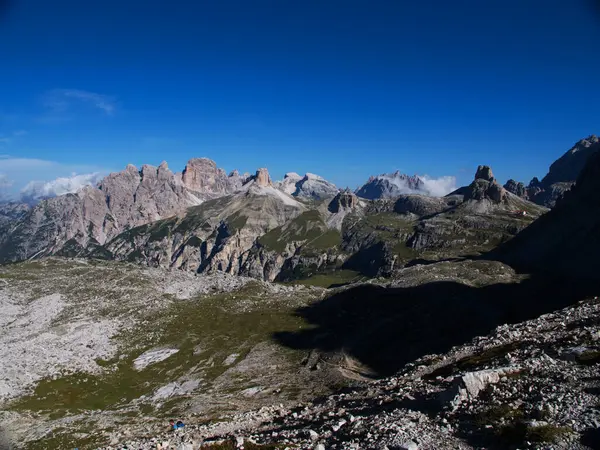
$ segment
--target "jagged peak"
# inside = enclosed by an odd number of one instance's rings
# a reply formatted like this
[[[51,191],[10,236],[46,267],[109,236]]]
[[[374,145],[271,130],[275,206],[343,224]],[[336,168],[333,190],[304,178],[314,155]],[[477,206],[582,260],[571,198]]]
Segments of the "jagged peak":
[[[265,187],[267,186],[271,186],[272,184],[270,176],[267,168],[259,168],[256,172],[254,179],[256,185]]]
[[[486,165],[479,165],[476,172],[475,177],[474,179],[477,180],[482,179],[486,181],[493,182],[494,180],[494,176],[491,167]]]

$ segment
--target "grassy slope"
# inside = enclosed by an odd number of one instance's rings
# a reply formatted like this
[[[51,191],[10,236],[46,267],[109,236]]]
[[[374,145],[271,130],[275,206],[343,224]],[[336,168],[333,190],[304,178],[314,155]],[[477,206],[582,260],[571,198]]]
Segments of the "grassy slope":
[[[218,402],[228,398],[235,399],[240,391],[262,383],[253,374],[231,373],[232,368],[263,343],[272,343],[271,336],[274,331],[295,331],[307,326],[302,319],[292,314],[295,308],[311,299],[311,295],[304,291],[284,292],[277,294],[267,291],[261,283],[251,282],[231,293],[204,295],[188,300],[175,300],[167,294],[163,294],[164,301],[170,303],[167,308],[144,311],[131,311],[131,314],[142,314],[142,321],[136,326],[121,333],[117,338],[121,349],[119,357],[106,361],[97,361],[104,369],[100,375],[78,373],[41,381],[32,394],[16,400],[6,410],[39,415],[39,420],[56,420],[58,424],[61,418],[73,417],[92,410],[114,410],[115,423],[128,421],[130,416],[146,416],[163,420],[171,415],[184,413],[186,396],[168,400],[160,403],[137,398],[150,395],[158,388],[181,378],[200,380],[200,386],[195,394],[215,396],[215,405],[207,405],[217,417],[222,411]],[[66,272],[60,275],[82,279],[81,285],[47,286],[33,293],[34,296],[59,291],[68,296],[79,297],[85,289],[88,299],[110,297],[117,301],[122,292],[103,291],[93,284],[93,278],[99,275],[86,266],[68,266],[45,261],[13,266],[2,272],[2,279],[9,281],[17,279],[29,285],[45,279],[53,272]],[[54,436],[30,444],[29,448],[87,448],[91,445],[103,442],[103,435],[96,433],[91,436],[75,434],[94,430],[94,425],[84,419],[63,430],[55,430]],[[281,347],[275,352],[280,373],[275,373],[282,392],[278,396],[278,400],[295,399],[310,387],[288,374],[297,371],[304,354]],[[149,366],[141,371],[133,370],[132,361],[146,350],[162,346],[179,348],[180,352],[163,361]],[[108,271],[102,277],[128,286],[135,296],[136,285],[144,282],[132,272],[130,280]],[[112,308],[97,308],[97,313],[104,316],[117,315],[121,312]],[[225,358],[233,354],[238,355],[233,366],[224,365]],[[126,265],[111,263],[100,263],[104,269],[112,264],[120,268]]]

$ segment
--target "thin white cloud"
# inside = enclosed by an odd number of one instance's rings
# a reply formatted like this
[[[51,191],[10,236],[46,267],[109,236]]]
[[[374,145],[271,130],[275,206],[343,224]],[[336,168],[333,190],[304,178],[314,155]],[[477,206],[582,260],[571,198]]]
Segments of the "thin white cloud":
[[[74,173],[68,177],[60,177],[50,181],[30,181],[20,192],[22,200],[29,203],[35,202],[45,198],[58,196],[70,193],[74,193],[86,186],[95,186],[104,177],[104,173],[97,172],[86,174],[78,174]]]
[[[87,184],[93,184],[104,175],[111,173],[108,169],[94,165],[74,164],[69,164],[34,158],[19,158],[8,155],[0,155],[0,177],[10,178],[12,182],[10,186],[5,186],[5,196],[13,200],[18,200],[23,196],[34,198],[58,195],[74,191]]]
[[[66,113],[78,104],[83,104],[91,106],[100,110],[107,115],[113,115],[117,107],[117,103],[114,97],[88,91],[73,89],[55,89],[46,93],[43,98],[43,105],[54,113]]]

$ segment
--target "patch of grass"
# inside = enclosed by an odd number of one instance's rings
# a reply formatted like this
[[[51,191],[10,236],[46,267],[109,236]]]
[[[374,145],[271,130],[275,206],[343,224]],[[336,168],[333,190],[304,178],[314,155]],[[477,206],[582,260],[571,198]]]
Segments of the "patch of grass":
[[[341,235],[339,231],[335,229],[330,229],[321,234],[312,240],[307,242],[305,246],[302,247],[301,252],[302,254],[317,253],[317,252],[332,249],[340,245],[342,241]]]
[[[282,253],[289,242],[308,242],[315,241],[327,232],[327,228],[318,211],[314,210],[310,210],[303,213],[285,225],[275,228],[259,238],[258,243],[267,249]],[[320,242],[321,246],[324,244],[333,237],[330,235]]]
[[[593,365],[599,362],[600,362],[600,351],[598,350],[587,350],[577,356],[577,362],[584,365]]]
[[[234,234],[245,226],[247,221],[247,216],[245,216],[240,213],[237,213],[227,218],[227,227],[230,234]]]
[[[521,445],[526,442],[543,443],[550,443],[555,442],[561,437],[571,432],[570,428],[547,424],[549,425],[531,426],[524,422],[517,422],[512,424],[501,427],[497,431],[497,437],[506,444]]]
[[[362,277],[360,273],[356,271],[343,269],[345,270],[338,270],[326,273],[317,274],[305,279],[297,280],[289,283],[292,284],[299,284],[307,286],[314,286],[328,288],[335,286],[339,286],[353,282],[359,281]]]

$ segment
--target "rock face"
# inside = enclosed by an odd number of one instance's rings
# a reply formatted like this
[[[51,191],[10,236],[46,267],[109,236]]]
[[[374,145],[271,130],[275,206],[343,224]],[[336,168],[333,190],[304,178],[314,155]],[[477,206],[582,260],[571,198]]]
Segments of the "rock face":
[[[285,174],[285,175],[283,180],[276,183],[275,182],[275,186],[283,192],[289,195],[293,195],[297,189],[296,184],[304,178],[298,174],[294,172],[289,172]]]
[[[600,151],[591,156],[580,174],[574,187],[559,200],[554,208],[505,245],[490,253],[490,257],[497,259],[524,270],[546,272],[590,280],[600,281],[600,274],[597,269],[597,256],[600,249],[600,241],[598,230],[600,221]]]
[[[475,175],[475,180],[467,187],[461,188],[448,195],[461,195],[468,199],[479,201],[487,200],[497,204],[505,201],[508,197],[507,191],[494,179],[492,171],[489,166],[479,166]]]
[[[259,168],[256,173],[254,177],[254,180],[257,186],[261,186],[265,187],[268,186],[272,186],[271,178],[270,178],[268,170],[265,168]]]
[[[296,183],[296,191],[292,194],[295,196],[308,198],[312,198],[318,200],[329,198],[336,195],[339,191],[337,187],[323,178],[315,174],[307,173],[301,180]]]
[[[507,191],[519,197],[524,199],[528,199],[528,194],[527,189],[523,182],[518,182],[510,178],[504,186]]]
[[[229,194],[240,189],[245,179],[240,176],[238,171],[233,171],[228,177],[223,169],[218,168],[215,162],[207,158],[194,158],[189,160],[181,175],[182,181],[184,186],[191,191],[196,192],[213,197]]]
[[[365,184],[356,191],[356,195],[363,198],[372,200],[377,199],[394,198],[400,195],[413,193],[428,194],[424,182],[417,176],[408,176],[397,171],[390,174],[382,174],[376,177],[372,176]]]
[[[485,165],[479,165],[475,175],[475,180],[481,179],[486,181],[493,182],[494,178],[493,173],[490,167]]]
[[[275,184],[276,187],[287,194],[297,197],[308,198],[316,200],[323,200],[334,196],[340,191],[336,186],[318,175],[307,173],[302,177],[293,171],[285,175],[283,180]]]
[[[518,183],[510,179],[505,188],[516,195],[530,200],[537,204],[550,208],[554,207],[556,203],[565,193],[571,189],[589,158],[600,151],[600,140],[595,134],[579,141],[569,150],[551,165],[548,173],[541,181],[535,176],[523,192],[523,183]]]
[[[336,213],[340,212],[342,210],[351,209],[355,209],[358,205],[358,199],[356,195],[348,190],[344,190],[346,191],[339,192],[333,200],[329,203],[328,208],[331,212]]]
[[[145,165],[139,170],[131,164],[121,172],[110,174],[101,181],[97,188],[89,186],[74,194],[68,194],[42,201],[13,223],[10,231],[0,236],[0,261],[13,261],[62,252],[68,254],[79,254],[87,247],[101,245],[125,230],[174,215],[191,206],[198,205],[207,199],[233,192],[241,187],[241,176],[229,177],[211,161],[203,158],[190,160],[181,177],[171,172],[164,161],[159,167]]]

